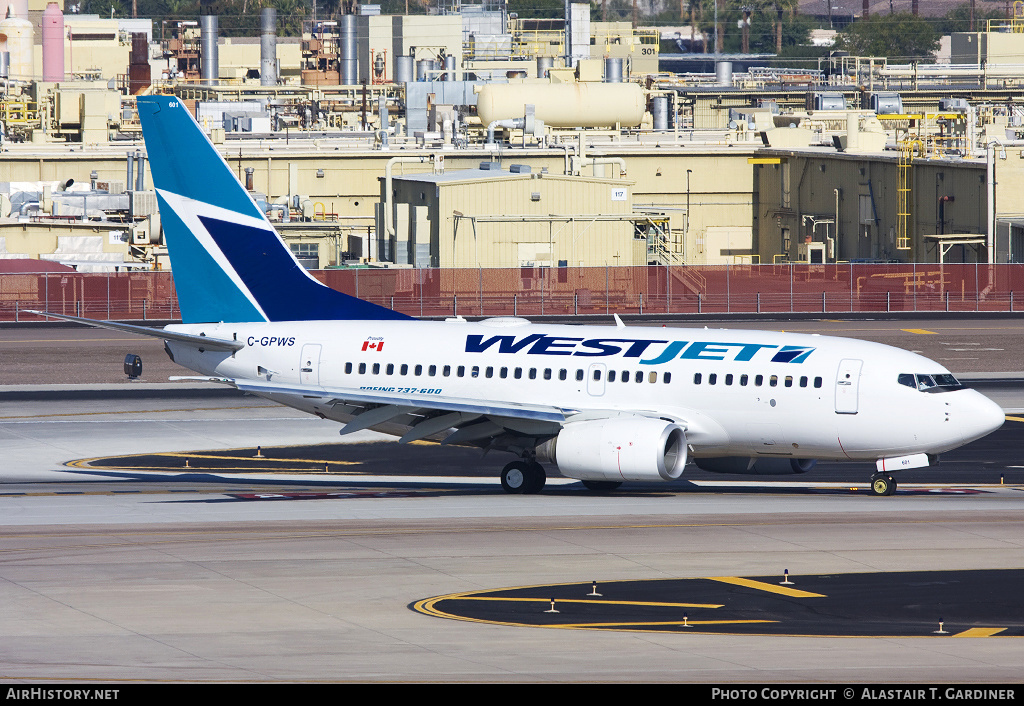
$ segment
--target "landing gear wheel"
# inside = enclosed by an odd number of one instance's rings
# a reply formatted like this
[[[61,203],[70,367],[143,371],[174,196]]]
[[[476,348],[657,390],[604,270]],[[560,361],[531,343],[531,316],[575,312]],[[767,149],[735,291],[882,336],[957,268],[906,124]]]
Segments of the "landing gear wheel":
[[[543,467],[538,463],[534,462],[529,464],[528,463],[531,476],[529,487],[525,492],[529,494],[535,494],[540,492],[546,484],[546,473]]]
[[[621,486],[621,482],[611,481],[603,481],[583,480],[582,483],[587,489],[596,492],[608,492],[616,490],[617,488]]]
[[[893,478],[887,475],[876,475],[871,477],[871,493],[877,496],[889,496],[894,494],[897,485]]]
[[[529,465],[521,461],[515,461],[506,465],[502,471],[501,476],[501,484],[505,492],[512,494],[522,494],[527,492],[530,485],[530,481],[531,475]]]
[[[501,475],[501,483],[504,490],[512,494],[534,494],[540,492],[546,483],[546,474],[544,468],[537,462],[514,461],[505,466]]]

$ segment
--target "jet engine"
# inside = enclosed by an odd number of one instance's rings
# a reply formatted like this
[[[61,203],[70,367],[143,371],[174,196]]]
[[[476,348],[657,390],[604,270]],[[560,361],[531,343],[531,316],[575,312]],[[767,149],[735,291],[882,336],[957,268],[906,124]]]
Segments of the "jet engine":
[[[772,458],[730,457],[716,457],[712,458],[694,458],[695,464],[703,470],[716,473],[740,474],[749,475],[774,475],[801,474],[809,471],[816,465],[816,459]]]
[[[687,460],[687,443],[683,426],[660,419],[643,417],[624,417],[570,423],[565,425],[557,436],[537,448],[538,458],[554,462],[563,475],[580,480],[609,481],[670,481],[680,478]]]

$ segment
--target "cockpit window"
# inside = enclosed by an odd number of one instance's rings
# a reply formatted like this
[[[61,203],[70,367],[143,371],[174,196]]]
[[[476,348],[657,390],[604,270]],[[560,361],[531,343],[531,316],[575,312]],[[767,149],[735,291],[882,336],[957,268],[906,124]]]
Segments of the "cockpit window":
[[[898,383],[925,392],[934,393],[945,392],[963,389],[965,388],[952,374],[898,374]]]

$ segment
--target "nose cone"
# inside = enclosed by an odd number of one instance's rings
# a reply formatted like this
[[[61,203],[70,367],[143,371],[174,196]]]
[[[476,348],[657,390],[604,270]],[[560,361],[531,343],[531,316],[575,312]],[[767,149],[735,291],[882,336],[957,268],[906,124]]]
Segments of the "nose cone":
[[[993,432],[1001,427],[1005,421],[1005,414],[1001,407],[983,395],[971,389],[969,396],[965,394],[957,421],[960,433],[965,443],[979,439]]]

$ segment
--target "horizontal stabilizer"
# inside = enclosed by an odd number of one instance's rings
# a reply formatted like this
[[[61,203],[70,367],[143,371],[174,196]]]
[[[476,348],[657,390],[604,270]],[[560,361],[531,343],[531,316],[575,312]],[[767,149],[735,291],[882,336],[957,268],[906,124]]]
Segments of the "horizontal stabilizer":
[[[97,320],[32,310],[27,310],[27,313],[78,323],[94,327],[120,331],[149,337],[178,342],[206,350],[217,351],[238,351],[245,347],[244,343],[234,340],[226,340],[203,336],[168,331],[164,329],[160,329],[101,320]]]

